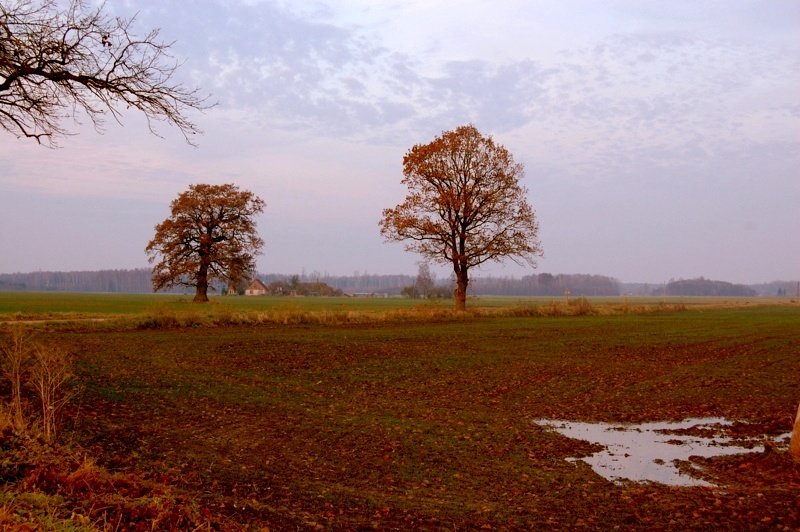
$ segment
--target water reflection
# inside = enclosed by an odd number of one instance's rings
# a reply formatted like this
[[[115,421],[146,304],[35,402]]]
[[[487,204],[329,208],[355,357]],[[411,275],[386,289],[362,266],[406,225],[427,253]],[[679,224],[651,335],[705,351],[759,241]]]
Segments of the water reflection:
[[[731,438],[724,435],[724,430],[731,422],[723,418],[693,418],[678,422],[654,422],[635,425],[625,424],[591,423],[541,419],[535,420],[536,424],[553,430],[570,438],[583,440],[603,445],[605,449],[590,456],[568,459],[572,461],[581,460],[590,465],[595,472],[609,480],[617,482],[624,480],[648,481],[677,486],[714,486],[710,483],[681,472],[676,466],[679,461],[688,461],[690,456],[710,457],[764,451],[763,445]]]

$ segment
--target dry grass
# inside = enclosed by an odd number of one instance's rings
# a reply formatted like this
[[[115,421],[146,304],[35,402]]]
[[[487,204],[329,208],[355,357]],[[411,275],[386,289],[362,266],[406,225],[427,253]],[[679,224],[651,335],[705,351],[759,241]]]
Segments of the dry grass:
[[[419,301],[397,298],[308,297],[258,298],[216,297],[207,305],[194,304],[184,296],[123,295],[105,294],[22,294],[9,298],[0,293],[0,332],[21,322],[38,330],[100,328],[172,329],[210,326],[278,324],[283,325],[331,325],[450,320],[488,316],[497,317],[509,316],[546,317],[599,315],[650,314],[694,309],[731,308],[768,305],[798,306],[800,301],[786,298],[676,298],[613,297],[601,298],[548,298],[474,297],[469,299],[466,312],[455,313],[451,301],[439,300]]]
[[[15,324],[11,327],[9,337],[0,350],[0,360],[3,374],[7,377],[11,387],[9,409],[13,425],[20,430],[24,429],[26,424],[23,408],[22,389],[32,359],[33,343],[34,339],[33,334],[28,328],[21,324]]]
[[[64,350],[56,346],[36,345],[33,350],[33,362],[30,372],[30,380],[38,396],[41,408],[41,426],[45,440],[49,442],[54,441],[57,435],[58,421],[62,410],[74,395],[72,368],[73,364],[72,357]]]
[[[412,308],[402,308],[383,310],[333,310],[279,309],[260,311],[251,310],[237,312],[229,308],[213,309],[205,314],[160,308],[144,317],[135,319],[135,327],[139,329],[172,329],[207,326],[248,325],[337,325],[418,322],[458,321],[468,319],[507,317],[552,317],[600,315],[605,316],[682,312],[692,308],[682,303],[666,304],[593,303],[584,297],[563,302],[555,301],[545,304],[518,305],[499,307],[485,307],[475,306],[464,311],[457,311],[448,306],[437,304],[422,304]]]
[[[72,356],[59,346],[42,342],[27,325],[17,323],[10,327],[8,336],[0,339],[0,371],[7,380],[9,393],[7,402],[0,402],[0,430],[11,428],[18,433],[37,433],[50,443],[56,439],[60,415],[63,408],[76,395],[72,372],[73,362]],[[39,417],[31,416],[31,404],[38,404]]]

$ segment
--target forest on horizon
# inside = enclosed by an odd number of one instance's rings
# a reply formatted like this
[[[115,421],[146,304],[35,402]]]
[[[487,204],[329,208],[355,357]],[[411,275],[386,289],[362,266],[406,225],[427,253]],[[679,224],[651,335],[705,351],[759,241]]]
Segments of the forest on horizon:
[[[626,283],[605,275],[538,273],[519,278],[486,276],[473,278],[470,285],[470,294],[477,295],[517,296],[612,296],[623,295],[646,296],[726,296],[730,297],[767,296],[800,296],[800,281],[783,281],[746,285],[702,278],[671,280],[667,283]],[[149,268],[88,271],[42,271],[23,273],[0,274],[0,291],[54,291],[75,292],[152,293],[151,272]],[[400,295],[405,287],[413,286],[416,280],[415,275],[397,274],[391,275],[366,273],[347,276],[336,276],[314,272],[297,274],[302,282],[322,282],[347,294]],[[288,281],[293,275],[273,274],[257,274],[257,278],[267,284],[276,281]],[[435,279],[436,286],[449,287],[453,282],[448,278]],[[190,289],[176,288],[165,293],[189,293]],[[223,286],[215,286],[215,293],[221,293]]]

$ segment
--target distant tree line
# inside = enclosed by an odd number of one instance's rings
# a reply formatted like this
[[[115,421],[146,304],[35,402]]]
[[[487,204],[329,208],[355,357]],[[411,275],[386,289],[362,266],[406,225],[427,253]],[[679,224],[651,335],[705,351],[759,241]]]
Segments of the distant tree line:
[[[665,285],[623,284],[610,277],[599,275],[541,273],[520,278],[500,277],[475,277],[470,284],[472,293],[479,295],[538,296],[563,296],[567,292],[575,296],[611,296],[627,293],[638,295],[663,295]],[[23,273],[0,274],[0,291],[59,291],[84,292],[152,293],[152,271],[148,268],[92,271],[42,271]],[[381,275],[357,272],[349,276],[336,276],[314,272],[295,275],[302,284],[324,283],[347,294],[377,294],[400,295],[405,288],[416,285],[419,276],[405,275]],[[666,285],[666,295],[750,296],[755,295],[797,297],[800,290],[797,281],[777,281],[754,285],[739,285],[701,278],[696,279],[671,281]],[[290,283],[294,275],[276,274],[259,274],[258,278],[268,286],[273,283]],[[452,297],[452,279],[434,279],[433,289],[442,296]],[[214,293],[220,294],[225,291],[225,286],[214,286]],[[185,293],[186,288],[175,288],[171,293]]]
[[[429,264],[425,261],[418,263],[418,273],[414,283],[403,287],[400,294],[405,297],[416,299],[445,299],[453,297],[454,293],[453,281],[445,284],[441,283],[437,283],[435,274],[431,270]]]
[[[796,281],[771,281],[773,282],[751,285],[747,285],[751,288],[757,291],[760,295],[764,295],[784,297],[800,297],[800,282]]]
[[[473,293],[480,295],[542,296],[561,296],[565,295],[586,296],[614,296],[620,294],[619,282],[613,278],[600,275],[578,274],[560,274],[540,273],[542,274],[525,276],[520,279],[484,277],[476,278],[473,282]]]
[[[88,292],[152,293],[152,271],[148,268],[89,271],[41,271],[21,273],[0,274],[0,291],[55,291]],[[351,276],[337,276],[323,275],[315,272],[309,275],[296,275],[298,282],[305,284],[324,283],[345,293],[378,293],[399,294],[402,287],[414,282],[414,277],[409,275],[391,275],[355,274]],[[267,285],[274,283],[290,283],[293,276],[281,274],[260,274],[256,276]],[[212,286],[216,293],[223,293],[226,287],[219,283]],[[188,289],[179,287],[171,290],[172,293],[184,293]]]
[[[267,285],[269,295],[281,295],[312,296],[340,296],[344,294],[341,289],[335,288],[322,281],[318,281],[303,282],[298,275],[293,275],[288,280],[274,280]]]
[[[68,272],[50,271],[41,271],[25,273],[0,274],[0,290],[7,291],[55,291],[90,292],[148,293],[152,291],[152,271],[146,267],[137,269],[104,270],[96,271],[72,271]]]
[[[685,280],[683,279],[671,281],[667,283],[666,287],[658,291],[656,295],[685,296],[716,296],[745,297],[758,295],[756,290],[745,285],[707,279],[703,277]]]
[[[315,283],[324,283],[347,294],[372,294],[377,293],[395,295],[400,294],[402,287],[414,282],[414,277],[407,275],[378,275],[366,273],[362,274],[356,273],[351,276],[336,276],[314,272],[310,274],[291,275],[279,274],[259,274],[258,278],[264,282],[268,287],[276,283],[291,283],[292,277],[297,277],[298,282],[306,284]]]

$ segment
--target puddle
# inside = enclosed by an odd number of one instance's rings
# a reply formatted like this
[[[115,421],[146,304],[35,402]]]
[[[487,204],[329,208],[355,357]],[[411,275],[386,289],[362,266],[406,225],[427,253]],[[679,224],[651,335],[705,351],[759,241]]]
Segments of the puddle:
[[[688,461],[690,456],[711,457],[764,451],[762,438],[749,441],[735,440],[724,435],[724,428],[732,423],[724,418],[693,418],[678,422],[655,422],[639,424],[618,424],[575,422],[543,419],[533,420],[536,424],[553,430],[567,437],[604,445],[606,449],[586,457],[567,459],[571,461],[582,461],[590,465],[595,472],[607,479],[616,482],[627,480],[643,482],[649,481],[676,486],[715,486],[709,483],[681,472],[676,466],[678,461]],[[776,443],[782,442],[787,434],[774,438]],[[692,429],[689,435],[685,429]]]

